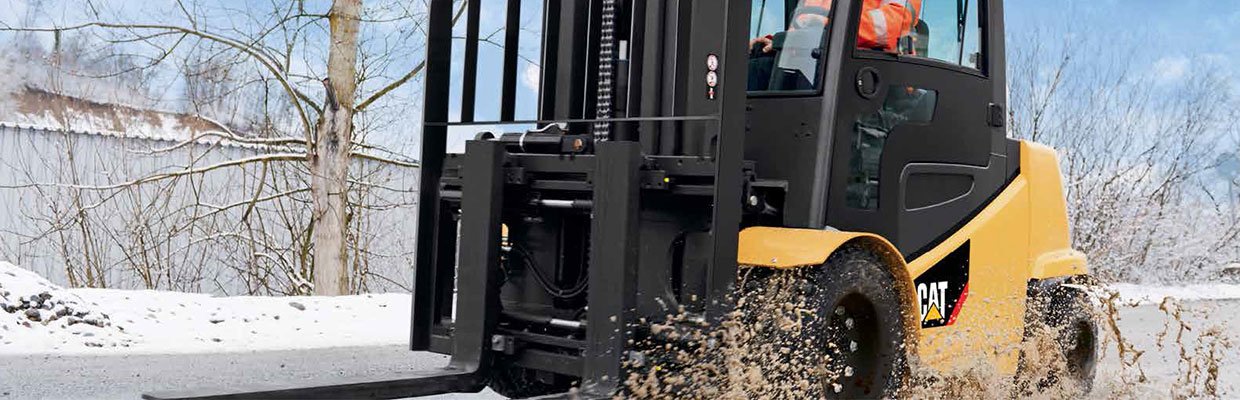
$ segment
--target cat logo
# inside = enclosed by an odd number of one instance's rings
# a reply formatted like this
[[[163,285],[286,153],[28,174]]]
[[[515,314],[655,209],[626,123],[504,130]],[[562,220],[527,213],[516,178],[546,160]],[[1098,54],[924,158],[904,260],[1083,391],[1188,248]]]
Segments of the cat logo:
[[[942,310],[944,306],[943,302],[947,292],[948,282],[935,282],[928,284],[924,283],[917,285],[917,293],[919,297],[921,320],[923,324],[930,322],[945,322]]]
[[[915,287],[918,298],[922,328],[935,328],[953,325],[960,314],[968,295],[969,287],[969,242],[965,242],[962,246],[945,257],[915,279]]]

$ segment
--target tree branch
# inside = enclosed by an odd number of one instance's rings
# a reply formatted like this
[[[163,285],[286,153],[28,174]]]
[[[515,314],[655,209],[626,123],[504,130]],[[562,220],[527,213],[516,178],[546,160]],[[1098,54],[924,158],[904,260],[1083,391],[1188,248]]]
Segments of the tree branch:
[[[352,152],[351,154],[353,157],[384,163],[411,168],[420,168],[420,163],[403,161],[361,152]]]
[[[173,31],[219,43],[237,50],[249,55],[256,60],[274,76],[296,106],[297,113],[305,131],[307,142],[311,142],[311,133],[313,129],[313,123],[306,113],[303,103],[303,98],[287,78],[280,63],[264,54],[263,51],[241,41],[196,29],[173,25],[149,24],[130,24],[112,23],[95,21],[64,27],[42,28],[16,28],[9,26],[0,26],[0,32],[8,31],[15,32],[49,32],[58,33],[68,31],[84,30],[95,27],[109,29],[136,30],[162,30]]]
[[[287,153],[279,153],[275,154],[268,154],[217,163],[200,168],[187,168],[177,171],[152,175],[135,180],[111,185],[86,185],[51,183],[38,183],[22,185],[0,185],[0,188],[9,189],[15,189],[44,186],[59,187],[86,190],[113,190],[183,176],[200,174],[219,169],[259,162],[280,161],[303,161],[307,158],[305,154]]]
[[[356,112],[364,111],[367,107],[386,94],[402,86],[418,74],[424,69],[426,61],[424,59],[400,78],[387,85],[368,97],[355,107]],[[454,27],[463,15],[466,8],[470,0],[464,0],[451,21]]]

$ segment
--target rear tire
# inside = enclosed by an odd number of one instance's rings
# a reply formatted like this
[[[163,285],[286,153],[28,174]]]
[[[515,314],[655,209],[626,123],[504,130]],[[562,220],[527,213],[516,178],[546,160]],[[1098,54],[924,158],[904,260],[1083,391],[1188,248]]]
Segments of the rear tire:
[[[1076,397],[1085,397],[1092,391],[1096,370],[1099,336],[1094,310],[1086,294],[1078,290],[1061,286],[1056,286],[1030,298],[1030,312],[1027,318],[1026,341],[1054,339],[1056,353],[1049,365],[1035,366],[1025,365],[1028,361],[1023,353],[1021,363],[1020,386],[1025,394],[1032,394],[1030,389],[1035,388],[1039,393],[1051,392],[1058,395]]]

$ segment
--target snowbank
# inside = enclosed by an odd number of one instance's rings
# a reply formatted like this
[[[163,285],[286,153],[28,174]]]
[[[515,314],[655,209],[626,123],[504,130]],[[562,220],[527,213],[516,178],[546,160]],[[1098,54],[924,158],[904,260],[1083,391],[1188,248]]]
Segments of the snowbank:
[[[1118,293],[1120,303],[1158,304],[1168,297],[1182,301],[1206,301],[1229,300],[1240,300],[1240,285],[1234,284],[1202,284],[1183,286],[1167,286],[1124,284],[1112,284],[1106,286],[1106,291]]]
[[[87,353],[177,353],[222,352],[404,344],[408,342],[410,296],[405,294],[366,295],[337,297],[222,297],[172,292],[99,289],[63,289],[33,273],[8,263],[0,262],[0,354]]]

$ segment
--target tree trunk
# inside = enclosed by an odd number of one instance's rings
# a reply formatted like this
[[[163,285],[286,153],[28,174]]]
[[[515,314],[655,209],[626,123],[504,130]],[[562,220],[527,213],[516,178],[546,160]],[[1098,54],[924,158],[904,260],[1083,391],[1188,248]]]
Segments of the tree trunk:
[[[361,6],[361,0],[335,0],[330,13],[330,39],[327,77],[324,81],[327,97],[316,129],[313,150],[309,155],[312,175],[314,262],[314,294],[319,295],[344,295],[350,292],[345,240],[347,225],[347,176],[351,149],[356,81],[356,64]]]

